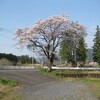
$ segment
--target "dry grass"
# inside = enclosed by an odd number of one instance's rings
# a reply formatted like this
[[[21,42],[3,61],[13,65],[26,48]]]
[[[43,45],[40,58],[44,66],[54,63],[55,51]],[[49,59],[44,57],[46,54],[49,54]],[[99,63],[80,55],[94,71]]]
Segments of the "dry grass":
[[[16,92],[15,90],[17,90],[15,89],[19,87],[12,87],[8,85],[4,85],[0,84],[0,100],[21,100],[21,95],[17,93]]]
[[[16,88],[19,88],[19,86],[15,85],[17,86],[9,84],[3,84],[1,81],[0,86],[0,100],[21,100],[21,96],[16,92]],[[1,80],[3,79],[5,78],[1,78]],[[7,79],[6,78],[6,80],[7,80]],[[10,79],[9,78],[9,80],[10,80]],[[12,80],[11,81],[12,83]]]
[[[24,64],[21,66],[28,66],[26,67],[30,66],[28,67],[33,66],[37,68],[39,68],[43,65],[39,64]]]
[[[0,65],[13,65],[13,62],[12,62],[7,59],[3,58],[1,59],[0,60]]]

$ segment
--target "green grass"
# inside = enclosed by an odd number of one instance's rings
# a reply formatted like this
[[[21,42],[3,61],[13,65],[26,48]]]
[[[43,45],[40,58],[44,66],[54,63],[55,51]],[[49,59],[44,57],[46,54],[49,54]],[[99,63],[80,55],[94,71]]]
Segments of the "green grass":
[[[40,68],[40,70],[39,68],[40,72],[45,73],[51,73],[52,74],[56,73],[60,73],[64,74],[62,73],[67,74],[80,74],[78,73],[82,74],[93,73],[100,73],[100,71],[94,71],[96,70],[92,71],[88,71],[78,70],[72,70],[60,69],[55,69],[50,72],[48,72],[48,69]]]
[[[4,85],[8,85],[13,87],[18,85],[18,83],[14,80],[8,78],[2,77],[0,79],[0,84]]]
[[[60,74],[73,74],[74,75],[74,74],[87,74],[89,78],[89,74],[99,74],[100,73],[100,71],[66,70],[65,69],[56,69],[51,71],[51,72],[48,72],[48,69],[40,68],[39,70],[40,70],[41,73],[57,78],[58,77],[58,78],[63,78],[60,76]],[[57,76],[58,73],[58,76]],[[64,77],[63,77],[64,78]]]
[[[59,79],[63,79],[60,76],[56,76],[56,73],[58,73],[59,72],[59,70],[52,70],[51,72],[48,72],[48,69],[41,68],[39,69],[40,73],[44,74],[44,75],[47,75],[52,77],[59,78]],[[60,71],[61,71],[61,70]]]

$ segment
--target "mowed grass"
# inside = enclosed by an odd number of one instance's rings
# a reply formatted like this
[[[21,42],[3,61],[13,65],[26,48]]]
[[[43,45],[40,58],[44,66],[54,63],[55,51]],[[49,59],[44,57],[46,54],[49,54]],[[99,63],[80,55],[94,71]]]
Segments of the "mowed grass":
[[[81,82],[89,86],[89,91],[91,91],[95,97],[99,98],[100,100],[100,78],[88,78],[90,77],[80,78],[66,77],[57,76],[56,74],[87,74],[92,73],[93,74],[100,73],[100,71],[89,71],[75,70],[53,70],[50,72],[49,73],[47,69],[40,69],[40,72],[46,75],[48,75],[54,77],[58,79],[60,79],[68,81],[74,81]]]
[[[7,79],[9,78],[0,77],[0,100],[22,100],[20,98],[22,97],[18,94],[16,94],[15,89],[18,88],[18,84],[15,80]]]

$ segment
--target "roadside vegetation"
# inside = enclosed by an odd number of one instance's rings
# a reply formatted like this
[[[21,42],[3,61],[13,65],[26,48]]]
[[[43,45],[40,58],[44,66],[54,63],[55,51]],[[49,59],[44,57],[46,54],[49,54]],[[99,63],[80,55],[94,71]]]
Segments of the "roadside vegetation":
[[[17,82],[14,80],[12,80],[8,78],[0,77],[0,100],[21,100],[21,96],[18,94],[16,94],[15,89],[18,88],[18,82]]]

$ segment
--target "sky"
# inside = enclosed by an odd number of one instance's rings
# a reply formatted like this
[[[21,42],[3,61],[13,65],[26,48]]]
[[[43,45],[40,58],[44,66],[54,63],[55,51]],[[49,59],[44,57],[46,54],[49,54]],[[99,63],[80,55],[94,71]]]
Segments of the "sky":
[[[88,34],[85,40],[86,40],[87,46],[88,48],[92,48],[93,44],[93,41],[97,25],[100,25],[100,9],[99,4],[100,6],[100,0],[0,0],[0,53],[11,53],[15,55],[32,55],[32,52],[28,50],[25,47],[22,51],[22,49],[18,49],[18,46],[16,46],[17,41],[14,40],[14,33],[18,27],[19,28],[29,27],[31,26],[40,19],[45,19],[51,16],[58,15],[65,13],[69,18],[69,19],[73,21],[77,21],[81,24],[85,26]]]

